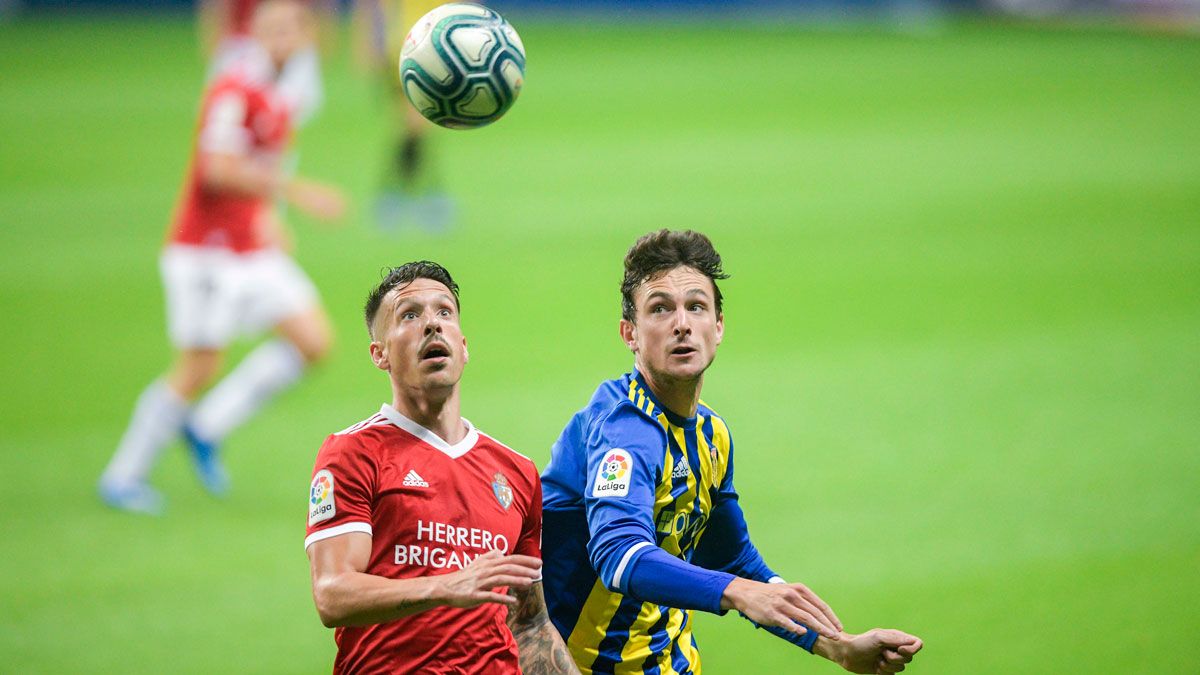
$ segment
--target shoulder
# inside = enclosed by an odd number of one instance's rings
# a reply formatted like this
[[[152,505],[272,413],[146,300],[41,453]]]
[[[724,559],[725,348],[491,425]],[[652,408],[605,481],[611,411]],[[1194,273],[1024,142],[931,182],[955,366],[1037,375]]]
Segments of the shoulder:
[[[375,414],[328,436],[322,445],[319,456],[329,459],[334,457],[345,458],[366,458],[374,455],[376,450],[385,440],[386,432],[392,425],[382,414]]]
[[[714,426],[719,426],[728,429],[728,424],[724,417],[719,412],[714,409],[703,400],[700,399],[697,410],[698,414],[711,421]]]
[[[633,386],[631,377],[627,374],[621,378],[606,381],[600,384],[588,405],[580,414],[586,417],[590,431],[608,436],[615,435],[619,436],[648,434],[656,438],[662,437],[665,433],[658,421],[637,404],[634,397],[636,390]]]
[[[476,428],[479,438],[479,442],[498,454],[502,460],[512,464],[524,474],[537,476],[538,472],[533,460],[490,435]]]

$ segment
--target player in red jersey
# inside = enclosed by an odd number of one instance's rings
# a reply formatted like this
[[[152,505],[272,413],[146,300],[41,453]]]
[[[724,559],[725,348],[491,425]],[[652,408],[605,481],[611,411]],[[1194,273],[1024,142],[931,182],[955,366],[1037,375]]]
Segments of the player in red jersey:
[[[579,673],[548,619],[541,584],[541,486],[534,462],[482,433],[460,416],[459,382],[469,355],[459,322],[458,288],[444,267],[422,260],[393,269],[369,296],[365,311],[373,364],[390,375],[392,402],[375,415],[328,438],[318,453],[309,494],[306,550],[310,561],[314,601],[323,624],[336,629],[335,673]]]
[[[266,0],[254,14],[259,46],[240,65],[210,85],[204,100],[195,151],[176,218],[160,262],[167,299],[169,334],[179,354],[167,375],[147,388],[137,402],[132,420],[100,482],[101,496],[109,505],[129,511],[158,512],[162,499],[145,481],[160,450],[182,432],[187,439],[206,489],[220,494],[228,482],[216,454],[216,444],[277,392],[295,382],[307,365],[322,358],[331,342],[328,321],[311,282],[283,250],[283,231],[272,210],[272,198],[280,197],[317,217],[335,219],[345,210],[339,191],[304,179],[288,178],[279,161],[290,137],[290,113],[272,80],[291,54],[311,43],[305,7],[292,0]],[[218,373],[225,347],[240,333],[255,332],[272,327],[280,335],[255,349],[195,406],[190,405]]]
[[[237,67],[247,54],[257,49],[257,41],[252,33],[252,19],[262,0],[200,0],[198,4],[201,39],[206,55],[210,60],[209,77],[215,79]],[[317,47],[315,41],[291,54],[281,67],[278,79],[278,89],[292,111],[294,123],[301,124],[311,117],[320,106],[323,98],[323,87]],[[333,24],[336,16],[336,2],[332,0],[304,0],[304,4],[321,16],[324,24]],[[322,30],[322,34],[333,34],[333,30]]]

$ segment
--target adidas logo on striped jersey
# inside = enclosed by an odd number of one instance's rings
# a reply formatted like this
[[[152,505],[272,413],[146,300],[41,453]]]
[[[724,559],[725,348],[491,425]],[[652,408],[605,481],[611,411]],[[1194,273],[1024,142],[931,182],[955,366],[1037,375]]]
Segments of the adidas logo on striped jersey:
[[[683,455],[675,466],[671,475],[673,479],[684,478],[688,477],[691,473],[691,468],[688,462],[686,455]]]
[[[402,484],[407,487],[430,487],[430,484],[418,475],[415,470],[410,470],[403,479]]]

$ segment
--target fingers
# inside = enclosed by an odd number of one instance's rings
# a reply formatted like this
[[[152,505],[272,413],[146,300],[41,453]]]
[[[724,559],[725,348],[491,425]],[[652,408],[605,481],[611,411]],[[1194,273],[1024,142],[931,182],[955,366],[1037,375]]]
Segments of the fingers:
[[[515,565],[540,572],[542,565],[541,559],[530,556],[517,554],[511,555],[506,555],[496,550],[490,550],[477,556],[468,567],[485,566],[491,562],[498,564],[508,564]]]
[[[797,625],[801,623],[814,630],[820,635],[830,639],[837,640],[840,633],[824,622],[824,618],[819,612],[807,611],[793,605],[787,605],[782,611],[788,621]],[[797,630],[791,626],[784,627],[797,633],[802,634],[807,631]]]
[[[511,607],[515,607],[519,602],[517,598],[507,594],[488,591],[480,591],[471,599],[479,603],[493,603],[502,604]]]
[[[803,597],[820,610],[821,613],[829,625],[833,627],[839,632],[843,631],[844,627],[840,620],[829,606],[809,588],[802,583],[789,584],[798,591]]]
[[[507,586],[524,590],[529,588],[541,578],[541,560],[535,557],[519,555],[507,556],[495,551],[490,551],[477,557],[469,566],[474,577],[473,586],[481,591]]]
[[[819,607],[807,599],[796,589],[792,589],[792,595],[787,598],[792,608],[803,614],[789,614],[793,619],[802,620],[820,634],[831,639],[836,639],[841,632]]]
[[[872,632],[879,641],[884,645],[909,656],[910,657],[922,648],[923,644],[921,640],[917,637],[898,630],[890,629],[874,629]]]
[[[506,562],[536,569],[540,571],[543,563],[541,559],[535,557],[524,555],[515,554],[504,557]]]
[[[882,652],[883,661],[889,665],[904,665],[912,660],[911,656],[901,654],[895,651],[885,648]]]
[[[877,629],[872,632],[882,646],[880,653],[881,658],[877,666],[877,674],[902,672],[916,653],[923,645],[920,639],[901,631]]]

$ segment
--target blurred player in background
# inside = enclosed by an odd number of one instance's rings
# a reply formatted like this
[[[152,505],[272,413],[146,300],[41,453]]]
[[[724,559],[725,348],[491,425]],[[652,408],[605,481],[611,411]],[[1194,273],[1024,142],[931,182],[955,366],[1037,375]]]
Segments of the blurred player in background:
[[[259,49],[252,33],[252,18],[261,0],[198,0],[200,39],[209,62],[209,80],[216,79],[244,61],[247,54]],[[293,110],[293,125],[298,126],[308,121],[318,110],[323,100],[323,85],[321,76],[317,42],[315,38],[310,44],[292,54],[281,68],[276,83],[277,91]],[[332,0],[304,0],[314,14],[320,17],[322,26],[331,26],[329,30],[319,31],[324,35],[333,35],[336,22],[336,3]]]
[[[375,214],[378,224],[386,229],[409,225],[440,232],[451,224],[454,218],[454,203],[444,191],[436,167],[430,132],[434,127],[407,100],[399,79],[399,59],[405,37],[420,17],[444,3],[440,0],[356,0],[353,16],[357,61],[381,78],[394,131],[375,203]]]
[[[330,325],[311,282],[284,250],[289,246],[283,225],[272,211],[272,199],[282,199],[319,219],[340,219],[346,206],[339,190],[285,174],[280,164],[291,134],[292,110],[275,85],[289,57],[313,44],[309,9],[294,0],[267,0],[257,7],[252,21],[256,48],[247,50],[241,61],[209,85],[203,101],[194,157],[160,266],[166,293],[169,335],[178,355],[169,371],[141,394],[128,427],[99,484],[103,501],[119,509],[154,513],[161,509],[161,497],[145,480],[161,449],[182,432],[189,445],[204,487],[217,495],[227,491],[227,478],[217,453],[217,444],[278,392],[297,381],[308,365],[322,358],[330,346]],[[225,349],[237,335],[270,328],[279,336],[257,347],[194,407],[193,402],[218,374]]]
[[[723,337],[722,297],[715,281],[725,278],[718,253],[702,233],[661,230],[638,239],[626,256],[620,336],[635,356],[635,371],[601,384],[588,405],[571,419],[556,444],[545,472],[544,531],[546,596],[551,617],[583,673],[700,672],[700,658],[692,632],[692,610],[722,613],[733,608],[762,627],[855,673],[900,672],[922,645],[920,639],[899,631],[877,629],[858,635],[846,634],[833,611],[804,584],[785,582],[768,567],[750,540],[733,481],[733,441],[725,421],[699,399],[704,376]]]
[[[337,628],[334,672],[411,673],[578,673],[547,615],[540,579],[541,486],[534,462],[477,430],[460,415],[460,381],[469,356],[460,323],[458,286],[442,266],[423,260],[392,269],[368,297],[365,312],[373,364],[388,373],[393,399],[375,415],[327,438],[317,456],[308,500],[309,514],[305,546],[310,562],[314,600],[323,624]]]

